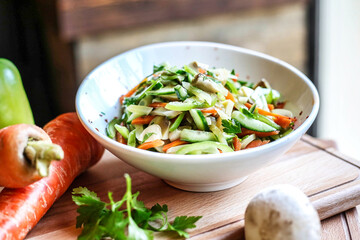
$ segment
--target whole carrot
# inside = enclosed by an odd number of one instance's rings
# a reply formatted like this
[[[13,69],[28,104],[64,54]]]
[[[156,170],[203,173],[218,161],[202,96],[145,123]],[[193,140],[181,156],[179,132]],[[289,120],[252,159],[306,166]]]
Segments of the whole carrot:
[[[50,138],[44,130],[34,125],[26,124],[16,124],[0,129],[0,186],[4,187],[15,188],[24,187],[48,175],[50,162],[52,160],[59,160],[63,158],[63,152],[60,146],[53,144]]]
[[[47,124],[44,129],[54,143],[60,145],[64,152],[64,159],[58,162],[51,163],[49,176],[23,188],[14,189],[6,188],[0,193],[0,239],[4,240],[23,239],[27,234],[36,224],[52,205],[67,189],[75,178],[77,176],[91,166],[98,162],[104,152],[104,148],[94,139],[90,135],[83,127],[75,113],[68,113],[59,116]]]

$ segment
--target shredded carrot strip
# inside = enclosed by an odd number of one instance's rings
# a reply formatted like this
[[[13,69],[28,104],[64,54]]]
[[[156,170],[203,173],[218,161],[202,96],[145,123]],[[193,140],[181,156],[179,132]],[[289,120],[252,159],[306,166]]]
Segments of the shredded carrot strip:
[[[222,150],[218,148],[218,150],[221,154],[222,153],[224,152]]]
[[[204,113],[211,113],[212,115],[216,115],[217,113],[217,112],[215,108],[205,108],[201,109],[201,112]]]
[[[270,140],[266,140],[264,141],[257,139],[255,140],[254,140],[248,144],[245,148],[246,149],[258,147],[266,144],[270,142]]]
[[[146,150],[147,149],[148,149],[161,146],[164,145],[164,141],[160,140],[161,139],[157,139],[149,142],[146,142],[138,146],[137,148]]]
[[[189,143],[187,141],[183,141],[179,139],[177,140],[176,140],[170,143],[163,146],[163,151],[166,152],[167,152],[167,151],[169,148],[185,144]]]
[[[264,110],[259,108],[255,108],[257,109],[259,114],[264,115],[278,117],[280,116],[285,117],[285,116],[280,115],[270,112]],[[253,106],[249,103],[245,103],[245,106],[249,109]]]
[[[291,118],[285,117],[278,117],[274,119],[274,122],[281,126],[281,127],[285,129],[289,127],[293,120]]]
[[[132,120],[131,124],[149,124],[155,117],[156,116],[146,115],[148,116],[143,116],[136,118]]]
[[[241,150],[241,142],[238,138],[238,137],[235,136],[233,139],[233,142],[234,150],[237,151]]]
[[[246,128],[241,128],[242,132],[237,134],[240,137],[242,137],[247,135],[254,134],[258,137],[266,137],[274,135],[276,135],[280,132],[278,131],[266,132],[261,132],[250,130]]]
[[[126,95],[121,95],[119,99],[120,104],[122,104],[124,100],[125,96]]]
[[[160,107],[164,107],[168,104],[167,103],[159,102],[156,102],[149,104],[149,107],[154,107],[155,108]]]
[[[231,79],[235,82],[239,81],[238,80],[234,78],[235,79]],[[239,74],[237,73],[234,75],[237,77],[239,77]]]
[[[206,70],[201,68],[198,68],[199,73],[206,74]]]
[[[291,123],[296,121],[296,119],[295,118],[291,118],[281,115],[270,112],[257,108],[259,114],[270,116],[271,116],[275,117],[274,122],[281,126],[283,128],[288,128]],[[250,109],[252,105],[248,103],[245,103],[245,106]]]
[[[234,97],[230,92],[229,90],[228,93],[226,97],[225,98],[230,100],[234,102],[235,104],[235,98]]]
[[[121,104],[122,102],[123,104],[123,101],[125,97],[129,97],[135,93],[140,84],[148,80],[146,79],[148,78],[144,78],[143,80],[132,89],[127,93],[126,94],[121,96],[119,100]]]
[[[133,93],[135,93],[140,84],[137,85],[127,93],[123,96],[126,97],[131,97],[129,96],[133,95]]]

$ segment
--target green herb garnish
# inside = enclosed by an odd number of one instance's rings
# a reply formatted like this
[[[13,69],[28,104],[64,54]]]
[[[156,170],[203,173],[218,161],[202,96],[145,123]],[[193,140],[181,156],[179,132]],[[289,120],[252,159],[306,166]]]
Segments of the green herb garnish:
[[[142,201],[137,200],[139,192],[132,194],[131,189],[131,179],[129,175],[125,173],[126,185],[126,191],[122,199],[117,202],[113,201],[112,192],[108,192],[109,204],[100,200],[96,193],[91,191],[84,187],[81,187],[73,189],[72,196],[73,201],[79,206],[77,210],[79,214],[76,219],[76,228],[84,227],[81,233],[78,237],[79,240],[95,239],[99,240],[108,237],[117,240],[129,239],[144,240],[153,239],[153,232],[175,232],[181,237],[189,238],[189,234],[184,230],[197,227],[194,225],[202,216],[182,216],[176,217],[173,223],[169,223],[167,215],[168,209],[167,205],[162,205],[156,204],[150,209],[146,208]]]
[[[223,131],[227,133],[233,133],[235,134],[240,133],[242,132],[241,127],[241,125],[239,121],[235,119],[230,119],[232,120],[222,120],[222,124],[224,128]]]
[[[129,106],[130,105],[136,104],[137,102],[137,98],[135,97],[125,97],[124,100],[123,105]]]
[[[153,134],[156,134],[153,132],[149,132],[151,133],[146,133],[144,136],[142,143],[146,142]]]
[[[155,73],[163,70],[169,65],[166,63],[162,63],[164,64],[157,65],[153,65],[153,73]]]

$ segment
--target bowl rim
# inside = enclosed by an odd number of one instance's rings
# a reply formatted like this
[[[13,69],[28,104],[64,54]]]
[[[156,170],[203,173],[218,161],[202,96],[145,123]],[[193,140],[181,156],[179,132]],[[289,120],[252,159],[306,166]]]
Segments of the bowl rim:
[[[107,143],[123,150],[132,152],[139,155],[146,155],[155,159],[157,162],[162,161],[173,161],[185,163],[194,163],[194,161],[215,162],[219,161],[230,160],[237,156],[244,158],[249,157],[257,153],[268,152],[272,149],[279,148],[289,141],[293,141],[297,138],[300,138],[308,130],[318,114],[320,103],[319,95],[317,90],[313,83],[306,75],[296,68],[288,63],[277,58],[257,51],[222,43],[202,41],[172,41],[168,42],[162,42],[141,46],[124,52],[112,57],[100,64],[87,74],[77,90],[75,105],[77,114],[82,124],[91,134],[95,135]],[[122,144],[110,138],[99,132],[87,121],[83,112],[79,106],[80,99],[83,92],[84,87],[89,80],[91,75],[100,68],[117,58],[119,58],[128,54],[150,48],[177,47],[185,47],[183,46],[196,47],[213,47],[243,53],[268,60],[288,69],[297,75],[309,88],[313,97],[313,106],[311,112],[302,124],[294,131],[282,138],[256,148],[248,149],[245,151],[222,153],[220,159],[218,154],[188,155],[167,154],[139,149]]]

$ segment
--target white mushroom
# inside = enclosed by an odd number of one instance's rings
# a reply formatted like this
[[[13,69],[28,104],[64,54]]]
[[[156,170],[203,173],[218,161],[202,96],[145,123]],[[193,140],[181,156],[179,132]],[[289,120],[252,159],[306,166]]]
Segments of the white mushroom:
[[[139,136],[138,139],[140,141],[149,142],[157,139],[161,139],[162,137],[161,127],[157,124],[153,124],[151,125],[150,125],[146,128],[143,131]],[[144,141],[145,136],[147,136],[147,139]]]
[[[213,93],[216,93],[221,91],[220,89],[220,85],[216,83],[208,78],[207,78],[205,74],[200,73],[196,75],[195,76],[192,82],[193,85],[205,91]]]
[[[197,72],[199,71],[199,68],[206,70],[209,68],[209,65],[202,63],[200,63],[196,61],[192,62],[188,65],[188,66]]]
[[[265,189],[259,193],[252,199],[247,207],[245,214],[245,236],[246,240],[321,240],[321,227],[319,217],[316,211],[305,194],[298,189],[290,185],[277,185]]]

